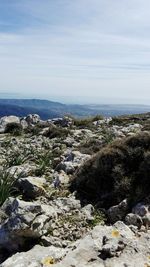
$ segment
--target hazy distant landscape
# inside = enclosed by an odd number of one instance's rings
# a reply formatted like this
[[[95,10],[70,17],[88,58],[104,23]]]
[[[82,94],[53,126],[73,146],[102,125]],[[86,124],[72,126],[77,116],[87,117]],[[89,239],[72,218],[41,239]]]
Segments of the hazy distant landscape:
[[[46,119],[50,118],[61,117],[65,115],[71,115],[79,117],[93,116],[99,114],[100,114],[107,117],[112,116],[128,114],[132,114],[148,112],[150,111],[150,106],[148,105],[126,105],[108,104],[110,105],[102,104],[99,105],[95,104],[88,105],[68,104],[62,104],[62,103],[45,100],[35,99],[0,99],[0,116],[3,117],[1,116],[15,115],[20,117],[25,116],[29,114],[38,114],[40,115],[42,119]]]

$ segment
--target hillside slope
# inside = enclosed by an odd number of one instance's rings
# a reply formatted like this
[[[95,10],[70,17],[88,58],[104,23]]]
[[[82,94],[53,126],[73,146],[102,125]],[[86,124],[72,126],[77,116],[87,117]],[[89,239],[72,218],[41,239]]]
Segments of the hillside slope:
[[[150,266],[150,179],[150,129],[148,128],[150,120],[150,114],[127,116],[111,118],[105,118],[98,116],[90,118],[78,119],[67,117],[44,121],[37,115],[30,115],[24,118],[13,116],[0,118],[0,267],[7,267],[47,267],[52,265],[58,267],[80,267],[101,267]]]
[[[55,102],[46,100],[34,99],[0,99],[0,116],[2,116],[6,114],[9,115],[13,115],[22,116],[26,115],[30,113],[36,113],[40,115],[42,119],[46,119],[54,117],[61,117],[64,115],[68,114],[79,117],[93,116],[99,114],[100,114],[107,117],[111,116],[127,114],[149,112],[150,110],[150,106],[138,105],[79,105],[71,104],[73,105],[58,103],[60,102]]]

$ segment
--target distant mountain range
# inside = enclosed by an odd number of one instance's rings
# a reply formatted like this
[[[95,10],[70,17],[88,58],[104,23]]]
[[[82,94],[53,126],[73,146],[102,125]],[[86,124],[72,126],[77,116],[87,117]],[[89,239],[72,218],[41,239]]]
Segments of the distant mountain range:
[[[0,99],[0,117],[8,115],[14,115],[22,117],[27,115],[28,114],[39,114],[41,118],[46,120],[46,119],[50,118],[61,117],[68,114],[80,117],[91,116],[95,115],[100,114],[104,116],[111,116],[129,114],[142,113],[146,112],[150,112],[150,105],[114,105],[116,104],[110,105],[112,104],[106,105],[74,105],[62,104],[62,103],[45,100],[35,99]]]

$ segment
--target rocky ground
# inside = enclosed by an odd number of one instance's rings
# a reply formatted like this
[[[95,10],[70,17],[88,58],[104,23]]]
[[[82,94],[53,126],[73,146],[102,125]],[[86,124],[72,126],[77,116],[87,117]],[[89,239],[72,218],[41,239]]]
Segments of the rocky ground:
[[[138,267],[150,267],[150,176],[150,114],[111,118],[104,118],[98,117],[79,120],[67,117],[46,121],[42,121],[38,115],[30,115],[25,118],[20,118],[13,116],[0,118],[0,173],[1,177],[0,184],[0,267],[44,267],[49,266],[80,267],[88,266],[93,267]],[[131,192],[134,197],[131,199]]]

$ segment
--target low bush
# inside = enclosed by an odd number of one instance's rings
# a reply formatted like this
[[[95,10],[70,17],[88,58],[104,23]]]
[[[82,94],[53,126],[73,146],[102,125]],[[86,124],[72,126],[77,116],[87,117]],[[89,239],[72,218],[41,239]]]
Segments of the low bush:
[[[29,125],[24,131],[25,134],[30,134],[31,136],[38,135],[39,135],[40,131],[41,133],[42,128],[37,125]]]
[[[52,166],[52,160],[53,156],[51,152],[46,152],[42,154],[39,155],[41,156],[37,158],[36,162],[38,166],[35,172],[36,175],[39,176],[43,175],[47,169],[47,168],[51,168]]]
[[[30,159],[30,155],[26,152],[26,150],[23,151],[23,153],[19,153],[21,152],[18,150],[14,151],[10,152],[12,153],[8,153],[6,160],[6,164],[5,162],[6,167],[18,166],[24,164],[28,160]]]
[[[24,133],[34,135],[39,135],[44,128],[49,127],[49,123],[46,121],[41,121],[37,123],[38,124],[32,125],[30,124],[25,130],[24,128]]]
[[[76,190],[78,194],[81,198],[85,198],[93,202],[99,202],[101,206],[107,208],[113,205],[117,204],[125,198],[128,198],[129,202],[132,204],[143,199],[150,194],[150,133],[146,132],[141,132],[141,133],[121,140],[117,140],[103,148],[101,151],[96,154],[89,160],[82,165],[77,171],[73,180],[71,184],[71,190]]]
[[[150,118],[150,113],[143,113],[143,114],[127,115],[116,116],[112,117],[112,119],[109,124],[112,125],[116,125],[127,126],[131,124],[140,123],[138,124],[144,125]]]
[[[7,125],[5,129],[5,133],[10,133],[10,134],[18,136],[22,134],[23,129],[21,124],[13,122],[8,124]]]
[[[89,154],[91,155],[99,151],[104,145],[102,141],[95,138],[92,138],[83,142],[78,146],[78,150],[82,153],[85,154]]]
[[[76,127],[83,128],[93,128],[94,126],[93,122],[96,121],[101,120],[104,118],[100,115],[96,115],[98,116],[84,118],[82,119],[74,119],[73,122],[74,120],[74,124]]]
[[[67,137],[70,132],[71,131],[67,128],[63,128],[58,126],[51,125],[48,129],[44,134],[44,136],[51,139],[56,138],[63,138]]]

